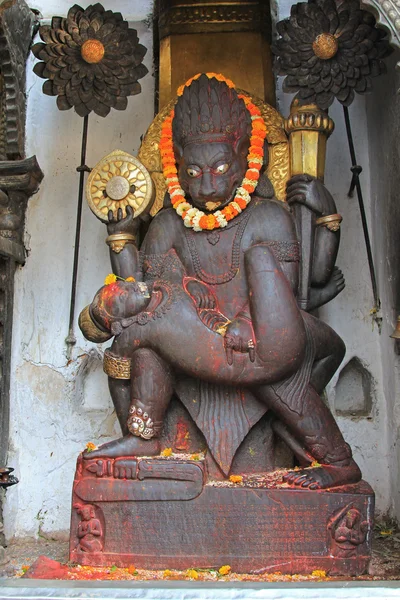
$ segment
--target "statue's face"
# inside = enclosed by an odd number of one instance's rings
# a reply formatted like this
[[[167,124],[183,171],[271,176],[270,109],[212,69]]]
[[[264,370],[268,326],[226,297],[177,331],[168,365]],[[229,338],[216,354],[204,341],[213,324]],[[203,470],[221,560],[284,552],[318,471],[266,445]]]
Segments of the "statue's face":
[[[81,512],[82,520],[89,521],[92,517],[92,510],[90,507],[86,506],[85,506],[81,508]]]
[[[189,201],[196,207],[204,211],[212,212],[220,209],[227,205],[234,197],[236,189],[241,183],[247,168],[247,157],[249,142],[247,137],[234,144],[208,141],[189,143],[184,148],[178,164],[178,174],[180,183]]]

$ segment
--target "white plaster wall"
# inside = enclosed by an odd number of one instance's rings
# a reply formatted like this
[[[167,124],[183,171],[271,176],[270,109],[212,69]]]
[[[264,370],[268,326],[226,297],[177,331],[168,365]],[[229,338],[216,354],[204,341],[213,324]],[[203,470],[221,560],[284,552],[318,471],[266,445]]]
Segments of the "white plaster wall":
[[[7,492],[5,522],[8,536],[45,535],[68,529],[71,487],[76,457],[87,441],[103,442],[116,435],[118,430],[101,364],[100,349],[84,341],[76,327],[78,340],[70,363],[66,362],[64,341],[67,334],[78,181],[75,169],[79,162],[82,120],[73,112],[58,112],[54,100],[41,93],[41,81],[33,75],[28,64],[28,83],[27,155],[36,154],[45,176],[39,193],[30,200],[26,226],[26,242],[29,252],[27,263],[16,275],[11,394],[11,437],[9,463],[15,467],[21,483]],[[340,417],[338,421],[363,471],[364,477],[375,488],[378,509],[384,513],[392,507],[393,490],[389,469],[395,465],[393,439],[388,437],[389,423],[393,416],[393,410],[387,415],[388,396],[394,391],[387,383],[383,385],[382,347],[387,353],[391,342],[380,335],[370,316],[373,300],[357,200],[347,198],[347,190],[351,179],[350,164],[341,106],[336,103],[330,112],[337,126],[328,144],[326,184],[333,194],[344,220],[338,264],[343,270],[347,283],[346,290],[319,313],[342,337],[348,346],[344,364],[357,355],[370,371],[375,381],[373,411],[369,418],[354,419]],[[151,121],[153,108],[153,81],[151,74],[141,81],[143,93],[130,99],[128,109],[123,114],[113,110],[106,119],[90,116],[87,164],[92,166],[103,156],[117,147],[135,154],[139,146],[139,138]],[[84,205],[77,301],[77,311],[88,303],[110,269],[105,240],[105,229]],[[370,158],[366,125],[366,102],[358,96],[350,109],[352,119],[358,160],[363,166],[362,178],[368,218],[371,214],[370,179],[375,177],[376,164]],[[138,30],[141,42],[149,48],[145,61],[151,73],[152,40],[151,33],[142,21],[151,11],[151,0],[104,0],[105,7],[120,11]],[[55,14],[65,14],[71,3],[67,0],[41,0],[30,4],[48,18]],[[290,98],[278,91],[279,107],[285,115],[289,110]],[[288,16],[291,2],[282,0],[279,5],[279,19]],[[329,403],[334,410],[336,375],[328,391]]]
[[[347,194],[351,179],[351,163],[344,123],[343,108],[336,100],[328,112],[335,122],[335,130],[328,142],[325,183],[335,199],[339,213],[343,216],[341,231],[341,241],[337,264],[343,271],[346,281],[346,288],[340,295],[319,311],[319,315],[345,340],[347,351],[343,362],[327,389],[329,405],[335,413],[335,388],[340,370],[356,355],[372,375],[374,382],[372,413],[369,417],[336,417],[345,438],[351,446],[364,478],[375,489],[377,509],[381,514],[393,509],[393,488],[392,484],[394,461],[390,462],[391,448],[387,407],[392,401],[393,390],[385,384],[383,373],[384,354],[382,348],[394,347],[386,329],[381,335],[370,314],[374,304],[365,245],[356,193],[353,198],[348,198]],[[371,180],[377,177],[378,164],[369,153],[374,151],[369,145],[366,105],[372,99],[358,95],[349,109],[358,164],[364,168],[361,177],[364,200],[371,237],[376,256],[379,255],[371,213]],[[290,6],[294,3],[289,0],[278,1],[277,20],[290,17]],[[278,101],[281,112],[286,115],[289,111],[291,97],[279,90]],[[381,302],[386,306],[388,290],[381,278]],[[378,79],[375,83],[379,95],[382,83]],[[374,123],[378,130],[380,123]]]
[[[75,170],[80,161],[82,119],[72,111],[59,112],[54,98],[46,96],[41,91],[43,81],[32,74],[33,58],[27,64],[28,94],[26,155],[36,154],[45,176],[38,193],[29,202],[26,224],[26,244],[29,254],[26,264],[16,272],[12,358],[10,451],[8,462],[15,467],[20,484],[8,491],[5,512],[7,537],[45,534],[69,529],[71,487],[77,455],[88,441],[107,441],[119,432],[101,363],[100,348],[85,341],[75,323],[76,342],[71,361],[67,362],[64,341],[68,332],[69,310],[79,175]],[[141,82],[142,94],[129,98],[126,112],[112,111],[106,119],[90,114],[87,164],[92,167],[106,154],[117,148],[136,154],[140,144],[140,136],[145,132],[153,117],[154,80],[152,74],[152,33],[144,21],[151,11],[152,0],[104,0],[105,8],[121,12],[138,31],[140,42],[149,49],[144,61],[150,72]],[[85,201],[83,211],[80,259],[76,301],[77,313],[88,304],[110,270],[108,252],[105,244],[106,230],[90,211]],[[54,15],[65,15],[72,3],[67,0],[38,0],[29,4],[40,11],[45,20]]]
[[[375,174],[371,178],[371,193],[376,262],[379,286],[382,291],[382,334],[381,338],[382,380],[386,397],[386,410],[388,425],[388,464],[391,476],[391,492],[390,497],[393,513],[400,519],[400,356],[395,351],[395,342],[389,337],[396,324],[396,319],[400,312],[400,270],[399,266],[400,246],[399,226],[400,218],[400,204],[399,200],[400,178],[399,164],[400,160],[400,96],[397,92],[400,88],[400,71],[395,68],[400,59],[400,53],[398,49],[387,62],[388,73],[381,78],[380,84],[368,98],[367,109],[369,140],[371,151],[371,170]]]

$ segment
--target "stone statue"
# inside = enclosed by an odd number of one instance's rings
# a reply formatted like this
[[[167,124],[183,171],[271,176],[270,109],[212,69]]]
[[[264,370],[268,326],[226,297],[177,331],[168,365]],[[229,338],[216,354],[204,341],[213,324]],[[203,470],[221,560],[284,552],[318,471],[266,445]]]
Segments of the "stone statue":
[[[160,452],[160,433],[173,392],[177,394],[204,435],[209,449],[224,476],[228,477],[235,452],[253,425],[268,409],[276,415],[275,430],[296,454],[303,468],[288,471],[283,480],[297,489],[323,489],[358,482],[362,475],[333,417],[320,396],[344,357],[344,343],[329,326],[297,306],[301,253],[291,207],[302,205],[316,217],[315,241],[311,260],[308,311],[333,299],[344,287],[343,276],[335,266],[338,248],[340,219],[333,198],[320,181],[306,174],[293,176],[287,184],[287,204],[277,201],[267,176],[259,173],[269,160],[257,114],[252,114],[247,101],[227,82],[203,74],[185,87],[176,104],[173,119],[164,127],[164,137],[172,136],[174,159],[168,163],[169,144],[160,142],[169,190],[162,210],[152,220],[139,251],[137,245],[139,222],[130,209],[109,214],[108,228],[111,262],[114,274],[123,280],[105,286],[98,292],[92,304],[81,313],[80,324],[85,336],[97,342],[115,338],[105,357],[105,369],[109,376],[109,387],[124,437],[99,447],[84,458],[113,459],[120,457],[157,456]],[[242,402],[236,400],[240,390]]]

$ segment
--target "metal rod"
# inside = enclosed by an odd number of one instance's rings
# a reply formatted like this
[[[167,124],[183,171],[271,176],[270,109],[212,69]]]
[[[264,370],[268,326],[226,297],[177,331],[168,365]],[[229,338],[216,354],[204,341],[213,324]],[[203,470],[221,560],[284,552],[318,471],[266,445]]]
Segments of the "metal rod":
[[[69,328],[67,337],[65,341],[67,345],[67,350],[66,354],[68,361],[71,357],[72,348],[76,343],[76,338],[74,334],[74,321],[75,311],[76,289],[77,278],[79,258],[81,223],[84,186],[85,171],[86,172],[91,170],[86,165],[86,153],[88,129],[88,115],[85,115],[83,122],[82,140],[81,151],[81,159],[80,166],[76,168],[80,174],[78,198],[75,237],[74,256],[72,278],[70,304]]]
[[[348,107],[343,106],[345,123],[351,159],[352,165],[351,170],[353,174],[348,196],[352,197],[353,192],[356,188],[362,224],[368,260],[370,275],[375,306],[375,310],[379,310],[380,306],[380,302],[374,264],[372,251],[365,209],[362,192],[361,184],[359,176],[362,170],[361,166],[357,164],[355,149],[354,144]]]

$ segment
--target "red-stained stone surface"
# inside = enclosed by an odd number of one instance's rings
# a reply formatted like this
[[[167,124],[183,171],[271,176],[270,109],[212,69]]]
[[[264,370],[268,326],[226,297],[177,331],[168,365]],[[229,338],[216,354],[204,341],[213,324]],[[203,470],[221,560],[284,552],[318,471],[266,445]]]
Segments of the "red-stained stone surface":
[[[68,566],[62,564],[43,555],[41,555],[29,568],[23,576],[23,578],[34,579],[66,579],[68,572]]]
[[[331,575],[358,576],[366,572],[371,554],[371,538],[374,497],[371,488],[364,482],[324,491],[297,490],[280,483],[282,473],[244,477],[240,484],[206,481],[204,462],[173,456],[168,458],[155,458],[103,460],[78,460],[73,492],[70,544],[70,560],[82,565],[128,567],[133,564],[140,569],[169,569],[210,568],[228,563],[236,573],[262,572],[307,573],[320,569]],[[121,464],[125,470],[125,478],[115,478],[115,474],[121,477]]]

